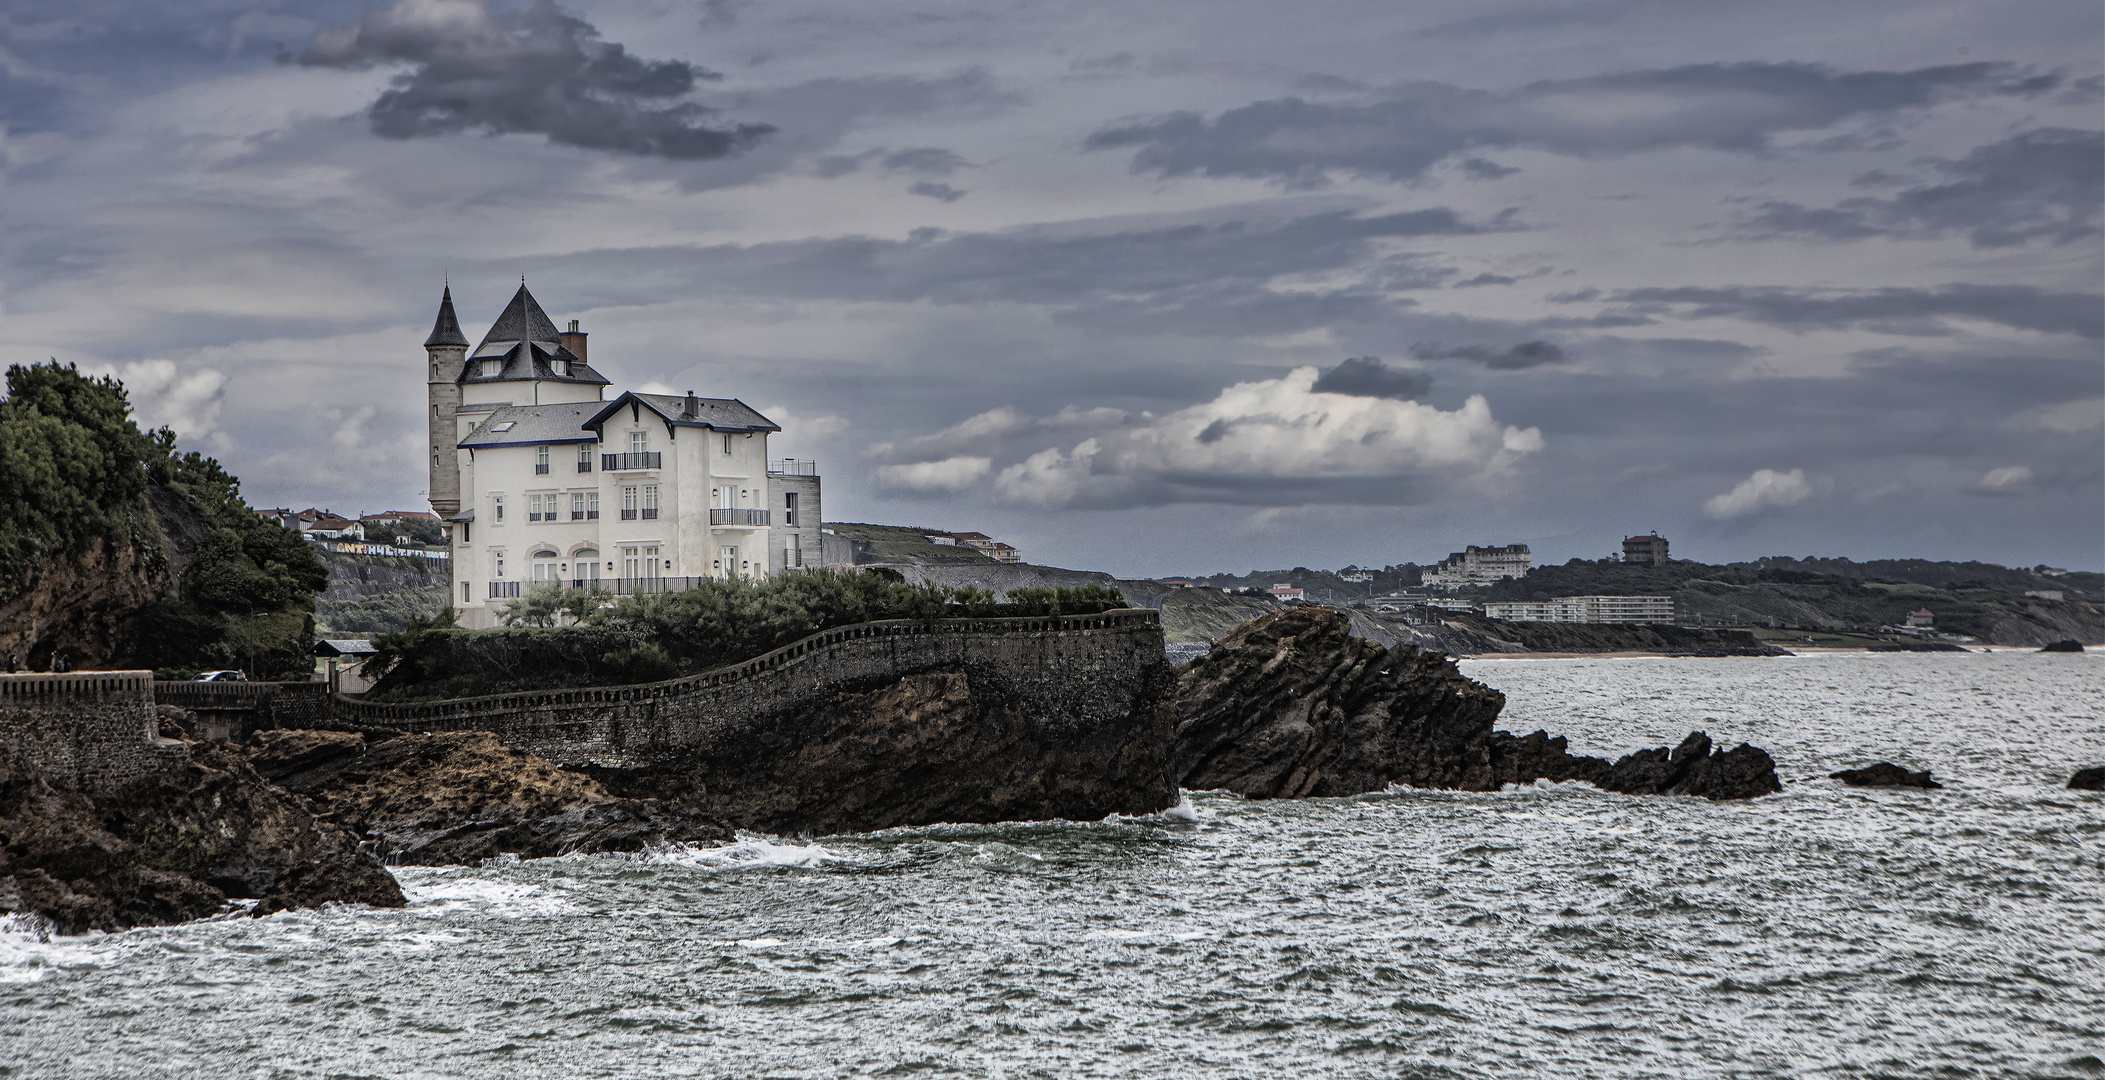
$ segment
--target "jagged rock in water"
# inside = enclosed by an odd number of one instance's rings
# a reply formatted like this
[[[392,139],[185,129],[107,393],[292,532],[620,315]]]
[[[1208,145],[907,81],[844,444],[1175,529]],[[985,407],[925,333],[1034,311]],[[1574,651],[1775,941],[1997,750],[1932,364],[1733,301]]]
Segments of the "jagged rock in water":
[[[366,838],[391,862],[425,865],[471,863],[504,854],[539,857],[581,852],[638,851],[656,843],[729,840],[731,831],[706,813],[653,801],[615,797],[591,777],[563,770],[535,755],[505,747],[487,732],[461,732],[377,738],[346,732],[289,730],[259,732],[249,754],[258,771],[307,799],[316,812]]]
[[[1462,676],[1451,658],[1401,645],[1393,650],[1351,634],[1349,618],[1336,610],[1306,606],[1260,617],[1235,629],[1186,669],[1179,682],[1173,766],[1184,787],[1227,790],[1251,797],[1343,796],[1401,785],[1490,791],[1510,779],[1493,775],[1490,729],[1505,701],[1502,693]]]
[[[762,740],[743,740],[702,751],[680,767],[642,774],[594,771],[618,790],[632,784],[747,828],[783,834],[819,835],[930,823],[1049,819],[1095,820],[1114,813],[1149,813],[1175,804],[1179,793],[1165,766],[1170,727],[1171,668],[1163,661],[1145,675],[1122,731],[1092,725],[1047,723],[1031,703],[993,700],[978,691],[970,671],[940,668],[913,673],[868,691],[839,693],[786,717]]]
[[[1845,784],[1855,787],[1913,787],[1931,789],[1941,789],[1943,785],[1933,780],[1929,771],[1911,771],[1901,766],[1882,761],[1862,768],[1845,770],[1830,774],[1830,778],[1842,780]]]
[[[1546,779],[1556,782],[1575,780],[1595,781],[1610,769],[1610,763],[1602,758],[1569,754],[1566,737],[1549,736],[1546,731],[1539,730],[1526,736],[1516,736],[1504,731],[1492,731],[1489,745],[1493,778],[1499,786],[1529,783],[1537,779]]]
[[[281,876],[250,914],[260,917],[291,909],[317,907],[329,902],[358,903],[379,907],[401,907],[405,902],[398,883],[375,859],[362,852],[342,851],[294,868]]]
[[[2105,790],[2105,767],[2094,767],[2077,771],[2070,778],[2066,788],[2073,790]]]
[[[1629,794],[1673,794],[1698,796],[1718,801],[1752,798],[1782,790],[1771,757],[1762,749],[1744,743],[1730,752],[1712,753],[1712,742],[1704,732],[1692,732],[1679,746],[1670,750],[1663,747],[1639,751],[1621,758],[1593,781],[1599,788]]]
[[[2047,644],[2040,648],[2039,652],[2058,653],[2083,653],[2085,649],[2081,642],[2073,639],[2064,639]]]
[[[54,784],[40,772],[12,758],[0,759],[0,907],[44,915],[65,932],[179,922],[215,913],[229,897],[279,897],[279,906],[309,906],[334,900],[400,907],[404,901],[394,879],[339,828],[316,821],[295,799],[258,777],[235,752],[208,743],[190,747],[190,764],[97,800]],[[284,893],[285,886],[325,863],[337,869],[330,875]]]

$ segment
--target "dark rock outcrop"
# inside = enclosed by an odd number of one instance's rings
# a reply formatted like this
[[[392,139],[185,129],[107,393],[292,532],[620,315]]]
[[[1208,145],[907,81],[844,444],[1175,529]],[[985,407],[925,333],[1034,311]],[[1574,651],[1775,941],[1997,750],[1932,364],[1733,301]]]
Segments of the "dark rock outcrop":
[[[1175,804],[1178,787],[1163,765],[1172,721],[1170,667],[1158,662],[1138,690],[1124,731],[1046,720],[1041,706],[985,693],[972,673],[951,667],[915,672],[868,691],[838,693],[787,714],[766,733],[713,747],[671,767],[638,773],[593,769],[613,790],[657,795],[742,827],[775,833],[816,835],[942,822],[988,822],[1056,817],[1090,821],[1115,813],[1149,813]]]
[[[400,907],[404,900],[392,877],[340,829],[314,820],[296,799],[260,779],[235,752],[205,743],[190,747],[190,764],[97,800],[63,787],[16,759],[0,759],[0,908],[41,914],[65,932],[179,922],[213,914],[231,897],[258,897],[281,908],[341,901]],[[328,876],[316,877],[317,867],[335,867]]]
[[[2073,639],[2063,639],[2046,644],[2039,649],[2040,652],[2055,653],[2082,653],[2086,650],[2081,642]]]
[[[1182,673],[1178,692],[1173,767],[1183,786],[1195,789],[1224,789],[1259,798],[1338,796],[1381,790],[1392,783],[1429,788],[1496,789],[1490,750],[1491,727],[1504,703],[1503,694],[1461,675],[1451,658],[1402,645],[1393,650],[1352,634],[1345,614],[1321,607],[1301,607],[1251,620],[1230,633]]]
[[[1567,741],[1541,730],[1522,737],[1491,729],[1505,703],[1502,693],[1462,676],[1450,658],[1402,644],[1392,649],[1352,635],[1350,619],[1336,610],[1306,606],[1254,619],[1229,634],[1181,676],[1174,764],[1185,788],[1219,788],[1258,798],[1352,795],[1398,785],[1485,791],[1541,779],[1590,781],[1607,790],[1643,794],[1688,794],[1719,800],[1749,798],[1782,790],[1769,755],[1752,745],[1714,754],[1708,736],[1694,732],[1680,747],[1641,751],[1614,762],[1569,753]]]
[[[1593,782],[1605,790],[1631,794],[1671,794],[1697,796],[1717,801],[1748,799],[1782,790],[1773,759],[1762,749],[1744,743],[1729,752],[1714,753],[1711,740],[1704,732],[1693,732],[1671,751],[1664,747],[1639,751],[1620,758]]]
[[[306,799],[319,815],[365,838],[391,862],[427,865],[474,862],[504,854],[538,857],[575,853],[641,850],[656,843],[727,840],[731,832],[715,818],[691,808],[614,796],[591,777],[562,770],[542,758],[503,746],[488,732],[463,732],[376,738],[348,732],[292,730],[257,733],[249,758],[259,772]]]
[[[1492,731],[1489,745],[1494,782],[1498,785],[1529,783],[1540,778],[1560,782],[1572,780],[1595,781],[1609,770],[1611,764],[1601,758],[1569,754],[1567,739],[1561,736],[1549,736],[1546,731],[1539,730],[1527,736],[1516,736],[1503,731]]]
[[[2098,790],[2105,791],[2105,767],[2094,767],[2077,771],[2070,778],[2066,788],[2073,790]]]
[[[1844,770],[1830,774],[1830,778],[1840,780],[1852,787],[1913,787],[1931,789],[1941,789],[1943,785],[1935,781],[1928,770],[1912,771],[1891,763],[1882,761],[1862,768]]]

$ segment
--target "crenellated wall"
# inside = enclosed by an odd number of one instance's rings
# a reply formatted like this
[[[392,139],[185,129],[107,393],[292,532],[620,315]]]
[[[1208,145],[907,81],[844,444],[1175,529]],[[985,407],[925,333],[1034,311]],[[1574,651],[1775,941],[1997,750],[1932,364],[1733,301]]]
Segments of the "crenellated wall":
[[[14,755],[61,783],[92,794],[112,791],[160,769],[187,761],[184,744],[158,737],[152,672],[136,671],[0,674],[0,750]]]
[[[730,668],[661,683],[605,688],[519,693],[417,704],[376,704],[338,697],[336,719],[361,726],[431,732],[469,730],[492,731],[506,744],[566,765],[645,770],[700,755],[741,754],[751,743],[769,739],[771,724],[834,696],[877,689],[915,671],[963,670],[979,696],[1033,718],[1050,735],[1116,732],[1165,664],[1158,615],[1153,611],[1121,610],[1097,615],[1002,619],[873,622],[829,630]]]

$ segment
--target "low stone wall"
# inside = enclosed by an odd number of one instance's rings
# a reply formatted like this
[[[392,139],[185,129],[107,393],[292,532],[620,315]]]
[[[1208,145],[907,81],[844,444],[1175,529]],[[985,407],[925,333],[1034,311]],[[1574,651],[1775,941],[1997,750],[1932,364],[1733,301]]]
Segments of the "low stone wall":
[[[194,714],[192,736],[202,739],[244,741],[253,731],[286,728],[325,728],[333,725],[336,709],[326,683],[312,681],[294,682],[203,682],[162,680],[152,683],[155,704],[176,706]]]
[[[630,686],[508,694],[428,703],[378,704],[337,697],[337,721],[407,731],[491,730],[506,744],[566,766],[645,770],[720,751],[732,753],[770,736],[770,724],[838,694],[868,691],[922,670],[964,670],[977,693],[1030,717],[1054,736],[1114,732],[1128,721],[1137,697],[1148,688],[1154,666],[1165,666],[1158,615],[1153,611],[1121,610],[1096,615],[1001,619],[873,622],[829,630],[730,668],[666,682]]]
[[[187,757],[182,743],[159,738],[155,713],[154,682],[150,670],[93,672],[0,674],[0,749],[22,759],[58,782],[89,793],[110,792],[162,768],[180,765]]]

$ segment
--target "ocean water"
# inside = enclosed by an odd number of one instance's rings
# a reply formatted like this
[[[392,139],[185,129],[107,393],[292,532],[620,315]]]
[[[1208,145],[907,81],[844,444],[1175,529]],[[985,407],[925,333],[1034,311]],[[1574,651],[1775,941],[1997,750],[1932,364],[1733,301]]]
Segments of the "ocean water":
[[[1146,819],[924,828],[815,839],[748,837],[731,847],[403,871],[407,910],[337,909],[44,941],[18,920],[0,930],[0,1066],[26,1077],[2094,1077],[2105,1075],[2105,795],[2062,790],[2072,770],[2105,762],[2105,657],[2005,653],[1468,662],[1465,671],[1509,693],[1508,729],[1550,728],[1595,753],[1674,743],[1691,728],[1769,748],[1787,790],[1749,804],[1613,795],[1573,783],[1485,794],[1398,791],[1345,800],[1262,803],[1197,792],[1175,811]],[[1881,758],[1935,770],[1944,791],[1846,789],[1824,775]]]

